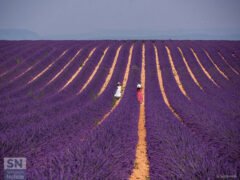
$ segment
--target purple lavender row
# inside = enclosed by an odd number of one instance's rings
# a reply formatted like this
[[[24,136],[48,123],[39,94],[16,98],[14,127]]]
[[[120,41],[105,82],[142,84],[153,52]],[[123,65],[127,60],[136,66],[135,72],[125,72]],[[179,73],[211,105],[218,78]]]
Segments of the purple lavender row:
[[[45,140],[43,145],[41,144],[35,148],[39,156],[43,156],[46,152],[50,152],[51,148],[51,153],[56,151],[60,151],[61,149],[66,147],[68,141],[72,139],[78,139],[83,138],[84,134],[92,129],[96,124],[96,120],[101,118],[109,111],[112,106],[112,96],[109,96],[109,94],[105,93],[105,97],[106,97],[110,100],[106,104],[106,99],[101,96],[93,102],[89,103],[84,107],[73,108],[71,112],[69,109],[67,116],[61,111],[67,107],[63,107],[59,113],[55,113],[55,116],[49,117],[52,115],[49,114],[38,123],[31,125],[37,128],[40,127],[43,122],[48,131],[44,134],[50,137],[47,138],[47,144]],[[98,78],[96,82],[92,85],[96,87],[92,89],[97,92],[99,91],[105,78]],[[114,83],[112,80],[112,90],[115,86],[117,80],[116,79]],[[80,101],[84,101],[85,100],[79,97],[75,97]],[[122,65],[116,73],[121,70],[124,70]],[[89,94],[89,92],[83,93],[83,96]],[[119,73],[114,76],[117,76],[119,80]],[[49,131],[49,127],[54,129]],[[88,118],[90,121],[85,122]],[[63,136],[59,136],[59,134],[63,134]],[[46,118],[49,121],[45,121]],[[30,123],[29,125],[30,129],[31,127]],[[88,126],[85,128],[82,126]],[[26,125],[24,128],[27,129]],[[43,132],[45,130],[42,128]],[[91,114],[91,117],[88,116]],[[95,113],[95,109],[97,110]],[[119,63],[122,64],[122,62]]]
[[[240,68],[238,68],[238,66],[240,67],[238,64],[237,57],[234,57],[230,54],[229,53],[226,49],[221,49],[220,52],[225,58],[230,65],[238,72],[238,76],[240,73]],[[240,57],[239,59],[239,65],[240,63]]]
[[[23,63],[24,61],[26,59],[30,58],[31,56],[31,54],[26,55],[28,54],[26,54],[24,59],[23,59],[23,55],[21,55],[22,54],[24,53],[22,52],[21,51],[18,47],[16,54],[15,52],[13,56],[15,56],[9,59],[9,60],[5,62],[5,65],[9,63],[14,63],[16,64],[15,67],[13,67],[10,71],[6,71],[3,73],[2,74],[0,78],[0,86],[5,86],[7,82],[6,77],[8,77],[8,73],[12,71],[15,71],[16,67],[17,67]],[[21,57],[20,59],[18,55],[19,55],[19,53],[21,56]],[[28,48],[28,51],[30,49],[32,48]],[[24,52],[27,51],[27,50],[24,50]],[[14,57],[18,57],[18,58],[14,58]]]
[[[53,46],[54,48],[52,49],[56,49],[62,47],[63,45],[67,47],[66,48],[70,46],[66,43],[59,41],[61,42],[54,41],[52,42],[45,42],[45,46]],[[48,56],[49,55],[46,51],[46,53],[44,53],[44,56]],[[25,62],[26,64],[28,63],[26,62]],[[39,50],[38,48],[37,50]]]
[[[216,68],[213,69],[213,67],[209,69],[203,64],[203,65],[207,70],[212,77],[215,81],[216,82],[220,85],[220,89],[224,91],[225,93],[230,95],[231,96],[236,100],[234,101],[239,101],[240,99],[239,94],[237,88],[238,86],[225,79],[225,78],[218,73],[220,75],[214,74],[216,73],[211,73],[212,71],[210,70],[216,70]],[[200,61],[204,63],[205,59],[208,58],[205,54],[204,55],[202,50],[202,53],[197,51],[201,48],[198,49],[199,46],[197,44],[192,46],[195,51],[199,56],[199,58],[203,61]]]
[[[44,74],[38,78],[38,79],[31,83],[23,86],[19,88],[13,93],[12,97],[17,98],[15,97],[20,97],[24,94],[26,94],[30,91],[28,90],[35,91],[42,87],[45,83],[45,81],[49,82],[48,81],[51,77],[55,75],[54,69],[55,71],[55,68],[58,73],[58,70],[62,68],[71,57],[76,53],[77,49],[78,48],[72,48],[74,49],[70,49],[66,54],[66,56],[62,57],[62,59],[53,64],[52,69],[50,69],[48,77],[44,76]],[[11,113],[18,109],[19,106],[21,106],[21,104],[19,105],[17,105],[9,107],[5,107],[4,110],[9,113]],[[7,93],[6,95],[8,95]]]
[[[19,54],[20,56],[22,52],[27,50],[30,49],[29,46],[23,45],[22,46],[20,45],[17,46],[17,44],[14,49],[8,50],[5,54],[1,54],[0,69],[4,68],[5,64],[9,63],[10,62],[15,61],[17,64],[17,62],[22,60],[21,58],[20,60]],[[2,71],[1,74],[3,73]],[[33,43],[32,45],[34,45]]]
[[[62,47],[63,48],[56,49],[54,52],[54,53],[49,56],[47,56],[42,59],[41,60],[39,64],[29,71],[15,81],[10,82],[6,87],[9,90],[5,92],[14,91],[14,90],[16,91],[15,87],[20,87],[24,85],[43,70],[46,67],[59,56],[62,54],[65,49]],[[2,91],[1,89],[1,95],[2,93],[3,89]],[[14,98],[13,96],[12,98]]]
[[[48,142],[41,146],[37,147],[38,151],[39,149],[38,155],[43,157],[46,152],[54,153],[55,151],[59,151],[63,148],[66,148],[69,141],[74,139],[76,140],[80,140],[84,137],[87,132],[91,131],[99,120],[109,111],[112,106],[112,100],[113,94],[115,90],[116,84],[119,80],[123,79],[125,67],[127,62],[127,56],[126,52],[129,52],[129,44],[123,47],[122,51],[119,56],[119,60],[116,65],[118,67],[114,73],[106,89],[96,100],[92,102],[87,104],[84,108],[80,106],[78,109],[74,109],[74,111],[69,111],[68,115],[64,117],[61,113],[61,111],[57,114],[58,116],[49,119],[48,124],[50,120],[53,120],[52,123],[58,122],[57,127],[57,131],[62,131],[59,133],[51,131],[52,133],[57,134],[54,136],[52,135],[50,140],[48,137]],[[102,86],[101,81],[96,81],[95,86],[99,88]],[[100,90],[95,88],[93,89],[96,93]],[[83,92],[83,96],[88,94],[88,92]],[[59,134],[64,134],[64,136],[59,136]],[[50,152],[49,147],[52,147]],[[64,129],[61,127],[65,127]],[[77,98],[80,100],[82,99]]]
[[[215,86],[208,78],[204,73],[198,63],[193,54],[190,50],[188,45],[186,44],[179,44],[180,47],[192,71],[199,83],[203,88],[205,92],[212,96],[212,97],[220,100],[223,104],[227,103],[226,106],[230,106],[228,107],[237,113],[237,111],[238,113],[240,109],[238,104],[240,103],[233,97],[227,93],[222,89]],[[199,59],[201,60],[201,58],[199,55]]]
[[[48,44],[43,47],[36,50],[31,56],[27,57],[26,58],[23,62],[23,63],[18,64],[15,69],[11,70],[6,74],[3,76],[2,77],[4,80],[5,81],[1,84],[5,85],[8,84],[11,79],[13,79],[18,75],[22,73],[31,66],[35,64],[38,61],[45,56],[46,56],[51,52],[53,51],[53,46],[49,44]]]
[[[146,100],[145,104],[146,126],[147,134],[146,138],[147,144],[147,152],[149,160],[150,174],[150,179],[215,179],[220,174],[236,174],[236,168],[232,164],[228,163],[221,157],[219,157],[215,149],[209,146],[196,136],[187,128],[183,126],[170,110],[165,103],[159,87],[155,59],[155,53],[152,45],[148,41],[146,44]],[[162,51],[159,51],[159,62],[163,61]],[[164,81],[164,87],[168,82],[169,81]],[[161,70],[167,68],[160,66]]]
[[[70,56],[71,56],[71,54],[67,55]],[[12,114],[15,115],[17,117],[16,115],[18,114]],[[22,121],[17,121],[20,122]]]
[[[13,112],[13,111],[17,113],[19,112],[22,113],[26,112],[30,109],[36,107],[34,106],[39,106],[39,103],[43,104],[44,107],[46,102],[48,105],[50,100],[48,99],[52,99],[52,101],[62,100],[63,98],[63,96],[68,97],[75,95],[75,93],[64,94],[63,92],[61,93],[57,93],[57,92],[52,95],[54,97],[52,98],[48,98],[48,96],[44,96],[46,100],[42,100],[35,102],[30,97],[31,105],[29,101],[26,101],[21,104],[15,106],[8,109],[5,108],[5,111],[9,112]],[[42,87],[47,83],[44,82],[49,82],[54,75],[58,72],[59,72],[63,65],[59,66],[59,63],[53,65],[52,69],[49,69],[48,74],[44,74],[37,80],[31,84],[32,86],[31,85],[32,90],[37,90],[39,86]],[[102,55],[103,49],[105,49],[105,45],[98,49],[95,56],[98,55]],[[83,83],[87,80],[88,76],[88,73],[84,73],[85,77],[82,76],[82,83]],[[93,56],[91,59],[96,62],[100,59],[99,58]],[[67,60],[71,58],[69,57],[63,57],[63,61],[64,59]],[[92,64],[91,63],[89,69],[93,70]],[[72,72],[68,71],[68,74],[72,74],[75,72]],[[69,52],[69,55],[72,56],[71,54],[73,53]],[[25,89],[28,90],[29,88],[29,87]],[[81,83],[79,80],[78,83]],[[74,50],[77,51],[77,49]],[[51,74],[51,76],[48,75]],[[28,92],[24,93],[27,94],[27,93]],[[76,51],[74,54],[75,55]]]
[[[21,104],[26,106],[25,108],[28,108],[29,109],[27,113],[27,114],[22,113],[25,112],[20,110],[22,109],[20,109],[19,113],[17,112],[12,111],[15,113],[11,114],[9,114],[9,115],[5,117],[7,118],[6,121],[8,118],[8,121],[12,119],[9,119],[9,117],[12,117],[14,121],[16,115],[18,114],[18,119],[24,115],[26,116],[24,117],[28,117],[31,114],[32,117],[32,114],[29,112],[31,111],[35,108],[33,107],[32,106],[30,102],[32,101],[33,97],[29,97],[29,98],[28,102],[27,100],[24,100],[24,103]],[[46,103],[48,104],[47,102],[47,98],[46,101],[44,100],[46,98],[44,97],[41,96],[40,98],[41,98],[39,105],[38,103],[39,107],[41,105],[45,106]],[[35,100],[35,96],[34,95],[34,100],[36,101],[38,100]],[[43,99],[45,102],[45,103],[44,104]],[[23,108],[22,106],[23,110],[24,110],[24,106]],[[38,114],[38,111],[34,111],[37,112]],[[6,110],[5,113],[6,115]]]
[[[239,61],[236,61],[232,55],[232,51],[231,48],[228,48],[234,45],[234,43],[230,43],[229,41],[228,45],[226,42],[226,44],[221,41],[220,42],[216,41],[216,42],[210,44],[204,43],[200,44],[201,47],[207,48],[212,51],[216,52],[217,55],[219,51],[221,54],[221,50],[222,51],[229,53],[227,54],[231,56],[228,57],[231,57],[228,61],[231,63],[229,64],[233,63],[237,64],[236,65],[240,67],[239,65],[240,65],[240,63],[237,62]],[[221,59],[220,55],[219,58]],[[221,62],[223,62],[222,59]]]
[[[206,70],[207,70],[212,77],[216,82],[219,85],[225,90],[233,95],[237,96],[235,97],[238,98],[239,96],[239,94],[236,89],[237,85],[236,85],[232,82],[228,80],[219,72],[218,71],[210,61],[210,60],[204,52],[205,51],[201,50],[201,45],[196,43],[194,43],[193,48],[194,46],[194,51],[200,56],[198,57],[202,57],[201,60],[202,60],[201,62]],[[205,47],[208,53],[210,53],[210,51],[208,52],[208,49],[211,49],[211,46],[208,46],[207,42],[206,44],[202,45],[202,47]],[[218,62],[217,59],[213,59],[213,61]]]
[[[13,89],[11,90],[13,91],[8,92],[7,91],[4,95],[8,96],[12,98],[14,97],[18,97],[22,95],[22,91],[27,89],[29,86],[33,86],[33,84],[37,84],[36,82],[42,77],[41,75],[38,79],[29,84],[23,84],[19,86],[16,86],[19,88]],[[55,67],[57,63],[58,63],[62,64],[61,63],[65,62],[67,58],[69,58],[73,55],[77,48],[75,48],[73,47],[68,49],[70,50],[65,53],[67,54],[64,54],[56,63],[55,62],[51,68],[52,70],[54,65]],[[43,69],[41,70],[43,70],[47,67],[43,67]],[[40,84],[39,87],[41,87]],[[66,47],[65,49],[67,49]],[[62,60],[63,62],[61,62]]]
[[[42,90],[43,91],[47,94],[51,95],[55,93],[56,89],[58,90],[64,86],[69,80],[72,76],[83,64],[83,63],[90,53],[95,47],[99,52],[99,53],[103,51],[106,46],[107,45],[101,42],[99,44],[99,42],[97,43],[93,43],[90,45],[85,47],[70,65],[66,70],[64,70],[62,74],[49,85]],[[101,55],[100,57],[99,57],[94,58],[97,60],[100,60]],[[92,57],[88,59],[90,60],[88,61],[92,61],[93,57]],[[86,67],[86,65],[84,65],[83,69],[87,68]],[[95,51],[94,53],[96,53]],[[88,62],[87,63],[88,65]]]
[[[30,110],[27,115],[29,115],[27,116],[25,115],[24,119],[30,118],[29,121],[30,119],[31,121],[31,117],[36,116],[39,114],[40,111],[42,114],[44,113],[41,109],[36,111],[33,112],[35,113],[30,112],[34,110],[30,109]],[[71,100],[75,102],[72,103],[75,103],[75,104],[72,105],[73,108],[73,105],[75,106],[76,102],[77,104],[79,100],[80,101],[81,99],[85,99],[83,98],[75,97],[75,101],[74,100],[74,99]],[[51,117],[49,117],[45,115],[46,116],[42,119],[48,119],[50,118],[51,120]],[[23,118],[20,116],[17,118],[21,120]],[[64,106],[60,109],[62,109],[66,108],[66,106]],[[53,108],[52,113],[54,113],[55,108],[54,110]],[[28,122],[28,126],[31,126],[30,122],[29,124]],[[51,113],[48,113],[49,116]],[[52,118],[56,118],[57,117],[52,117]],[[5,122],[8,123],[9,123],[9,121]],[[91,97],[90,98],[88,94],[87,94],[90,99]],[[45,113],[47,113],[46,110]],[[70,103],[69,106],[71,105]],[[102,82],[101,80],[100,82]],[[62,100],[64,100],[63,98]],[[30,117],[28,116],[30,115]],[[71,111],[71,108],[70,109]]]
[[[88,85],[80,95],[71,97],[65,96],[62,98],[54,97],[52,101],[51,98],[48,102],[49,106],[48,107],[42,106],[38,106],[37,109],[34,109],[35,112],[41,112],[44,114],[52,114],[52,112],[55,112],[61,110],[61,116],[62,116],[72,110],[81,107],[81,108],[86,105],[90,102],[94,101],[97,97],[97,94],[102,86],[102,84],[105,80],[108,72],[112,65],[116,52],[117,48],[121,45],[119,44],[113,44],[115,43],[111,44],[109,49],[104,58],[104,59],[97,72],[90,83]],[[98,60],[101,56],[101,54],[98,58]],[[58,81],[61,81],[60,77]],[[91,74],[90,72],[89,75]]]
[[[240,82],[240,76],[235,74],[227,65],[226,63],[224,64],[223,65],[224,61],[221,58],[221,56],[219,56],[218,52],[213,48],[209,46],[207,46],[209,50],[208,52],[209,54],[215,62],[217,65],[224,73],[228,78],[229,79],[228,81],[230,85],[229,86],[229,90],[230,88],[229,92],[230,92],[234,91],[234,92],[238,97],[240,96],[239,92]],[[235,89],[235,91],[234,90],[232,89]]]
[[[16,98],[14,98],[12,102],[11,100],[11,103],[20,103],[18,102],[25,99],[22,98],[28,96],[26,95],[28,94],[23,94],[20,99],[20,97]],[[70,47],[65,47],[65,49],[63,49],[63,51],[67,48],[68,48]],[[55,60],[57,58],[56,56]],[[48,66],[47,64],[46,67]],[[35,95],[34,93],[33,95]],[[58,48],[59,48],[59,47],[58,46]],[[16,86],[15,85],[15,87],[16,87]],[[22,96],[23,96],[24,97],[22,97]]]
[[[180,78],[182,84],[186,92],[190,97],[192,102],[202,106],[204,108],[208,111],[214,111],[232,119],[237,117],[236,116],[235,111],[231,108],[231,104],[228,102],[224,102],[217,98],[212,96],[212,95],[205,92],[204,90],[202,91],[199,86],[195,84],[195,83],[188,72],[181,55],[178,49],[177,50],[178,44],[179,43],[173,42],[167,42],[166,44],[169,48],[171,52],[173,62]],[[185,57],[186,61],[189,62],[189,58]]]
[[[0,66],[7,61],[18,52],[27,48],[28,47],[27,44],[22,42],[23,43],[14,43],[13,45],[13,42],[11,46],[0,50],[0,57],[1,61],[0,62]]]
[[[49,119],[56,118],[56,112],[60,111],[57,116],[65,117],[65,114],[70,114],[68,113],[76,109],[77,109],[78,111],[79,107],[83,108],[83,106],[87,105],[88,102],[92,102],[95,99],[97,94],[102,86],[106,78],[108,71],[110,68],[114,59],[117,48],[119,44],[114,45],[114,43],[110,48],[105,57],[98,71],[94,77],[91,82],[86,88],[80,95],[65,99],[66,98],[61,98],[61,101],[57,104],[53,102],[50,102],[47,98],[48,103],[44,102],[38,105],[38,107],[34,108],[29,108],[28,112],[22,114],[22,113],[18,116],[18,120],[29,118],[31,120],[32,115],[33,116],[37,116],[40,111],[45,117],[41,119]],[[5,121],[7,122],[9,128],[11,122],[11,124],[16,130],[16,123],[10,119],[10,121]],[[17,126],[24,127],[25,124],[23,124],[19,123]],[[26,125],[31,126],[29,123]],[[99,59],[102,56],[100,55]],[[47,108],[46,104],[48,104]]]
[[[221,42],[221,46],[225,47],[223,48],[230,51],[231,55],[233,54],[237,56],[239,58],[240,56],[240,52],[239,48],[240,50],[240,44],[238,40],[238,42],[234,41],[226,42],[222,41],[224,42]],[[240,63],[240,58],[239,60],[238,58],[238,63]]]
[[[189,58],[185,58],[188,59],[188,60],[190,63],[189,59],[190,60],[192,59]],[[204,83],[199,83],[202,85]],[[195,72],[194,74],[196,74]],[[216,90],[215,92],[217,92]],[[185,57],[186,57],[186,56],[185,55]],[[191,63],[190,64],[191,66]],[[198,78],[197,77],[197,79],[198,79]]]
[[[8,101],[12,103],[20,103],[16,101],[15,99],[17,99],[17,98],[12,98],[12,101]],[[36,76],[38,73],[35,73],[35,75],[31,77],[33,77]],[[34,95],[33,92],[31,91],[32,95]],[[20,98],[20,102],[21,100],[25,100]],[[57,57],[56,58],[53,58],[53,59],[56,59]],[[65,49],[62,49],[62,50],[65,50]],[[35,72],[36,70],[32,72]],[[23,97],[25,94],[23,94]],[[33,97],[31,97],[31,100]],[[40,73],[41,71],[39,72]],[[27,96],[28,94],[26,95]],[[39,67],[39,65],[38,66]],[[62,53],[62,52],[61,53]],[[51,59],[52,60],[52,59]],[[47,66],[47,65],[46,65]],[[38,69],[39,69],[39,68]],[[29,78],[28,78],[29,79]],[[23,83],[24,84],[24,83]],[[16,86],[16,85],[15,85]],[[19,99],[19,98],[18,99]],[[19,101],[19,100],[18,101]]]
[[[41,91],[45,93],[45,91],[48,93],[46,94],[54,97],[59,94],[59,93],[55,91],[58,90],[65,85],[65,84],[77,70],[85,58],[85,57],[81,55],[82,54],[81,52],[79,56],[75,59],[76,65],[75,63],[68,67],[69,68],[65,70],[59,78],[56,78],[59,80],[55,80],[52,84],[47,87],[48,88]],[[106,45],[104,45],[104,46],[97,50],[101,55],[102,51]],[[98,59],[99,61],[98,57],[96,58],[91,57],[89,61],[91,61],[92,58],[92,60],[97,62]],[[35,104],[43,101],[38,100],[40,101],[36,101]],[[82,55],[87,55],[89,54],[85,53]],[[70,96],[74,95],[72,94],[74,93],[70,93]],[[90,68],[94,68],[91,66],[90,64]],[[47,76],[48,76],[48,74],[44,75]],[[62,94],[63,94],[63,90],[61,93]],[[92,49],[94,47],[93,45]]]
[[[30,133],[28,138],[23,142],[24,144],[28,143],[32,144],[33,147],[37,146],[36,149],[40,151],[35,154],[43,155],[46,151],[46,153],[53,150],[59,146],[63,149],[63,145],[66,146],[69,140],[69,136],[73,138],[76,137],[78,142],[84,133],[91,130],[94,126],[96,119],[99,119],[103,117],[105,113],[109,111],[112,106],[112,96],[108,94],[113,94],[115,89],[115,85],[118,80],[123,78],[123,71],[125,68],[127,61],[127,56],[126,51],[128,51],[127,46],[120,56],[125,59],[120,59],[117,64],[121,65],[114,74],[109,85],[102,95],[97,99],[95,103],[87,107],[83,110],[72,116],[66,119],[60,117],[53,119],[48,119],[43,122],[41,122],[43,126],[39,128],[35,126],[35,131],[40,131],[41,133],[37,135],[36,132]],[[19,151],[25,152],[24,146],[17,142],[13,142],[12,146],[9,146],[11,142],[7,141],[5,142],[9,144],[8,147],[11,147],[5,153],[9,154],[10,153],[16,153],[17,147],[21,146]],[[50,149],[44,149],[44,145],[48,147],[52,143],[58,143]],[[53,132],[48,128],[54,127]],[[58,141],[55,140],[54,137],[58,137]],[[23,131],[27,131],[25,127]],[[46,125],[47,129],[44,129]],[[3,146],[6,148],[8,146]]]
[[[40,81],[38,80],[44,77],[48,76],[48,74],[52,72],[57,63],[59,63],[63,60],[65,59],[65,61],[67,57],[70,59],[68,56],[73,56],[76,54],[74,53],[77,49],[78,50],[82,47],[77,45],[79,44],[76,43],[74,44],[66,45],[65,43],[64,47],[65,47],[63,51],[64,53],[64,50],[69,50],[59,59],[58,60],[54,65],[53,63],[53,66],[49,69],[48,69],[46,73],[45,73],[34,82],[33,83]],[[58,72],[58,69],[55,69],[56,72]],[[73,51],[72,53],[70,52]],[[52,76],[48,77],[49,78]],[[55,73],[54,71],[53,73]]]
[[[4,49],[8,47],[11,47],[12,43],[13,45],[12,41],[0,40],[0,52],[3,48]]]
[[[203,66],[207,71],[213,79],[220,87],[221,88],[227,91],[231,91],[231,90],[235,91],[234,90],[230,88],[234,85],[233,84],[223,77],[214,66],[211,62],[210,60],[201,48],[199,44],[194,43],[194,45],[191,45],[191,46],[200,59]],[[234,93],[236,92],[232,92],[233,95],[237,96],[238,95]]]
[[[240,123],[231,119],[222,116],[217,113],[212,111],[210,112],[198,105],[190,102],[188,100],[180,91],[173,77],[172,73],[170,69],[170,64],[167,56],[167,52],[164,50],[164,46],[158,42],[158,46],[159,54],[161,55],[160,64],[163,70],[163,81],[165,88],[166,93],[170,103],[176,112],[183,120],[186,126],[188,127],[207,143],[216,148],[221,156],[228,160],[228,161],[237,162],[237,156],[239,153],[239,149],[240,141],[238,137],[239,135]]]
[[[20,60],[21,61],[23,60],[19,58],[18,55],[19,53],[21,56],[22,51],[26,51],[27,49],[31,49],[35,46],[32,45],[40,44],[38,45],[43,44],[50,45],[59,44],[59,42],[55,41],[19,41],[22,43],[13,42],[15,45],[14,51],[11,49],[8,50],[8,55],[3,58],[6,58],[5,62],[5,64],[8,60],[9,62],[15,60],[16,62]]]
[[[239,73],[240,71],[240,56],[236,55],[235,52],[236,51],[233,51],[230,47],[229,49],[229,45],[231,48],[231,46],[235,47],[231,44],[230,44],[227,46],[226,44],[222,44],[222,46],[219,45],[215,48],[218,48],[218,51],[223,54],[224,54],[224,58],[225,56],[227,60]]]
[[[236,48],[237,47],[235,43],[233,42],[224,42],[226,41],[216,42],[217,41],[211,43],[214,47],[214,45],[219,49],[224,51],[228,53],[228,54],[231,58],[228,60],[234,62],[236,66],[237,69],[240,70],[240,62],[235,59],[237,58],[235,58],[231,55],[235,54]],[[191,43],[196,45],[199,43],[197,42],[191,42]],[[222,46],[218,45],[217,47],[216,44],[220,44],[221,42]]]
[[[0,51],[3,50],[10,48],[13,46],[22,44],[26,44],[34,41],[25,40],[15,41],[10,40],[12,41],[8,40],[4,41],[5,40],[0,40],[0,44],[1,42],[0,47]]]
[[[11,42],[7,45],[4,45],[0,46],[0,54],[3,55],[5,54],[6,55],[11,51],[17,48],[22,47],[20,48],[26,47],[28,43],[21,41],[17,42]]]
[[[10,84],[9,89],[11,89],[15,87],[13,86],[20,84],[24,84],[28,82],[28,81],[32,79],[32,75],[34,75],[34,76],[40,72],[41,72],[44,67],[49,64],[58,56],[63,53],[63,49],[59,49],[61,50],[55,52],[52,56],[48,56],[42,60],[45,60],[43,61],[36,67],[35,67],[18,79],[18,81],[16,81]],[[3,117],[9,115],[7,111],[4,110],[6,106],[2,105],[1,112],[1,116]],[[5,103],[9,103],[6,101],[11,101],[11,99],[6,98]],[[12,104],[9,104],[13,106],[11,107],[14,108],[15,104],[10,102],[8,102]],[[31,95],[30,93],[29,96]]]
[[[204,88],[210,95],[215,97],[216,98],[221,99],[226,106],[228,106],[230,105],[233,110],[233,115],[235,116],[238,114],[236,114],[239,110],[239,106],[238,99],[237,101],[235,96],[230,93],[229,93],[224,90],[220,88],[215,88],[217,87],[209,84],[208,86],[204,87]],[[193,41],[192,43],[187,46],[197,46],[197,42]],[[203,76],[199,76],[200,80],[202,78],[200,77],[205,77]],[[200,83],[202,85],[204,85],[204,82]],[[196,71],[195,75],[199,75],[198,74]],[[189,61],[191,59],[190,55],[189,57]],[[206,80],[205,80],[205,82],[210,82]],[[238,88],[236,85],[235,88]],[[199,44],[198,44],[199,46],[201,45]],[[229,102],[229,104],[226,103]],[[202,43],[204,43],[203,41]],[[212,43],[214,43],[213,41]],[[193,44],[195,45],[192,45]],[[194,57],[193,58],[194,60]],[[200,59],[201,61],[201,58]]]
[[[124,95],[118,106],[103,123],[103,124],[99,126],[90,134],[86,138],[82,143],[77,139],[71,142],[71,146],[69,146],[69,151],[61,152],[48,157],[48,160],[34,165],[28,171],[29,177],[35,179],[54,178],[59,179],[63,177],[67,179],[79,178],[88,179],[128,179],[134,166],[134,162],[137,142],[138,137],[137,132],[139,113],[139,105],[136,98],[136,88],[134,84],[140,81],[141,55],[142,44],[138,42],[134,48],[133,57],[131,65],[132,67],[130,71],[129,77]],[[129,113],[125,112],[131,109]],[[132,66],[139,67],[137,69]],[[88,117],[92,117],[90,113]]]
[[[104,42],[99,42],[88,47],[87,46],[83,55],[82,53],[82,56],[77,58],[75,62],[64,71],[63,74],[46,89],[43,91],[46,91],[52,96],[48,99],[54,100],[55,97],[55,101],[59,97],[63,98],[64,97],[69,97],[73,95],[78,91],[79,91],[81,86],[85,83],[88,78],[90,73],[92,73],[95,67],[99,61],[102,56],[104,51],[109,45],[109,43],[102,41]],[[90,57],[88,61],[84,66],[80,73],[76,76],[72,82],[55,96],[53,93],[53,97],[51,94],[54,89],[60,90],[71,78],[79,68],[79,66],[80,68],[87,57]],[[91,51],[95,48],[96,48],[91,57],[89,56]]]
[[[8,57],[9,62],[13,60],[14,57],[18,57],[16,55],[16,53],[21,54],[22,52],[22,50],[25,50],[26,52],[26,49],[32,49],[34,44],[37,45],[35,44],[41,45],[39,44],[48,45],[55,45],[59,46],[59,45],[64,43],[67,46],[70,44],[63,41],[25,41],[27,42],[22,41],[21,40],[22,44],[16,44],[16,48],[17,47],[15,51],[11,53],[13,57],[9,56],[11,57]],[[82,42],[81,44],[83,44]]]
[[[74,60],[54,81],[47,85],[47,82],[46,85],[42,89],[35,93],[38,94],[43,93],[47,95],[48,96],[54,96],[58,94],[59,93],[55,91],[58,90],[65,85],[65,84],[83,63],[83,62],[88,56],[93,47],[96,47],[101,45],[98,43],[93,43],[89,45],[82,47],[82,49],[80,53],[76,56]],[[48,73],[47,71],[46,75]],[[41,102],[43,101],[38,101]]]
[[[14,71],[25,62],[25,60],[29,58],[33,55],[37,53],[39,50],[44,48],[44,46],[43,44],[39,44],[35,46],[33,47],[35,48],[29,48],[28,49],[21,52],[22,51],[17,52],[14,57],[15,58],[12,58],[3,64],[2,68],[1,68],[3,72],[2,71],[1,76],[2,84],[6,83],[6,76],[7,78],[9,73]],[[33,49],[35,50],[33,51],[32,49]]]
[[[90,74],[94,71],[96,65],[97,65],[101,58],[103,54],[105,49],[109,46],[109,43],[107,42],[102,42],[102,43],[95,51],[90,58],[81,71],[70,84],[59,93],[59,95],[60,97],[65,96],[69,96],[76,93],[82,88],[84,84],[87,80],[88,79]],[[76,72],[74,72],[67,77],[70,77]],[[69,79],[65,79],[65,82],[70,79],[68,78]],[[65,84],[61,81],[62,82],[61,86]]]
[[[211,48],[211,50],[209,49],[210,50],[209,53],[212,54],[213,59],[217,62],[218,62],[218,66],[229,76],[230,80],[234,81],[234,80],[239,82],[240,77],[238,76],[240,75],[238,75],[232,71],[230,67],[226,64],[219,54],[220,52],[221,54],[222,48],[217,48],[219,47],[219,43],[216,43],[214,44],[210,47],[210,46],[208,47]],[[226,61],[230,64],[232,63],[228,61],[232,61],[234,57],[231,57],[230,60],[229,60],[225,58]],[[223,50],[225,50],[224,48]]]
[[[228,51],[228,52],[232,54],[233,52],[234,54],[234,50],[236,46],[237,45],[233,42],[235,41],[228,41],[230,42],[226,41],[219,41],[213,44],[212,42],[212,45],[217,45],[215,44],[219,45],[217,47],[220,49],[224,49]]]
[[[28,50],[21,51],[14,56],[14,59],[13,57],[1,65],[0,72],[2,74],[9,70],[10,69],[14,68],[16,65],[24,61],[24,59],[36,51],[36,49],[37,49],[44,46],[44,44],[43,43],[37,44],[39,43],[34,42],[32,46],[34,47],[30,47],[26,49]]]
[[[25,100],[26,101],[22,104],[26,106],[23,106],[19,111],[19,112],[14,109],[14,110],[9,109],[14,113],[8,115],[8,116],[5,117],[5,120],[7,120],[2,122],[2,123],[4,122],[8,124],[8,123],[14,123],[17,119],[17,121],[21,120],[22,117],[27,118],[29,118],[29,114],[31,117],[35,116],[32,112],[34,108],[32,104],[28,102],[31,102],[32,98],[30,98],[29,101]],[[39,106],[41,105],[43,106],[47,106],[45,105],[50,103],[46,102],[50,100],[47,97],[46,100],[42,101],[44,100],[40,101],[37,105]],[[35,112],[35,114],[39,114],[39,111],[38,110],[33,112]],[[27,107],[27,114],[24,114],[25,111],[24,111]],[[70,68],[69,72],[72,74],[71,70]],[[16,115],[18,115],[18,117],[16,120]],[[16,106],[12,107],[12,108],[16,108],[14,107]],[[6,115],[6,111],[4,111],[5,113]],[[12,121],[13,119],[13,122]]]

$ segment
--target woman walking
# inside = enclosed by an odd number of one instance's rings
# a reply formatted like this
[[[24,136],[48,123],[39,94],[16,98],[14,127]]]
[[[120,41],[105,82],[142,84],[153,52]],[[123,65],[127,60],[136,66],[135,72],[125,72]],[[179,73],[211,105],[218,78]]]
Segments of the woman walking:
[[[121,84],[119,81],[117,84],[117,89],[114,95],[114,96],[116,100],[120,99],[121,95],[122,87],[121,89]]]
[[[142,90],[141,84],[138,84],[137,87],[137,97],[138,101],[142,104],[143,103],[143,99]]]

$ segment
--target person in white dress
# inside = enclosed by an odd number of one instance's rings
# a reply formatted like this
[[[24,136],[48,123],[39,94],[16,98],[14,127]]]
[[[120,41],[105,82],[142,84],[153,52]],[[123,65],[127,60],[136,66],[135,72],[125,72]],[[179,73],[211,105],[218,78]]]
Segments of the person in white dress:
[[[114,96],[117,100],[121,98],[121,94],[122,90],[121,84],[119,81],[117,84],[117,89],[114,95]]]

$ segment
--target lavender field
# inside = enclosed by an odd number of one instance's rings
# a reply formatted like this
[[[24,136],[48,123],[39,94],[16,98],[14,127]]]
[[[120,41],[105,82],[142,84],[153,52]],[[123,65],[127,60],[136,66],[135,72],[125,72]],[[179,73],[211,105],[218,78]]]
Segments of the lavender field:
[[[146,175],[141,175],[142,179],[182,179],[186,180],[197,179],[202,180],[207,179],[240,178],[240,41],[173,41],[169,40],[121,41],[0,41],[0,177],[3,177],[3,157],[27,157],[27,178],[35,180],[40,179],[65,179],[108,180],[136,179],[132,174],[134,170],[142,171],[141,166],[136,159],[138,155],[137,150],[140,139],[143,138],[146,151],[147,164]],[[139,82],[143,85],[144,103],[140,105],[136,96],[136,87]],[[123,85],[123,95],[116,103],[113,98],[118,81]],[[141,136],[140,120],[144,121],[143,128],[147,135]]]

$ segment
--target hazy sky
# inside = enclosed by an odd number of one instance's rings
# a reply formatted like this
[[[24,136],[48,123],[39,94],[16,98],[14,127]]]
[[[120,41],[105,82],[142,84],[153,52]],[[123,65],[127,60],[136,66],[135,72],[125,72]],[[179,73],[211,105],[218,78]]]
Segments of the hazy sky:
[[[94,32],[104,30],[148,30],[157,31],[164,30],[187,29],[240,29],[240,0],[0,0],[0,28],[10,28],[27,29],[43,35],[50,34],[72,34],[88,32]]]

